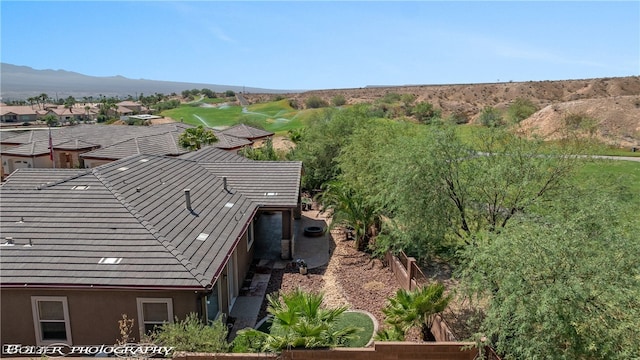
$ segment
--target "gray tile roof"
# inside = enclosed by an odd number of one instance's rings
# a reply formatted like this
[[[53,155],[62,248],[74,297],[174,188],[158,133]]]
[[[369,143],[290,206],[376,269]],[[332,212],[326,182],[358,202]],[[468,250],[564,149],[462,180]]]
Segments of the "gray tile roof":
[[[31,184],[43,180],[44,171],[18,171],[0,189],[2,201],[0,220],[2,241],[11,236],[17,245],[0,247],[0,266],[2,286],[39,286],[57,285],[133,287],[172,287],[203,288],[208,285],[227,261],[227,257],[244,232],[256,209],[256,204],[239,191],[231,194],[224,190],[222,180],[194,161],[161,156],[137,155],[88,170],[51,170],[51,184],[35,189],[16,188],[17,181]],[[192,211],[186,210],[184,188],[190,188]],[[98,264],[101,258],[123,258],[118,264]],[[196,239],[200,233],[210,234],[203,242]],[[32,247],[24,247],[31,240]]]
[[[222,131],[223,133],[241,138],[244,138],[252,140],[266,137],[275,135],[274,133],[242,124],[238,124],[223,130]]]
[[[166,133],[133,138],[95,150],[81,154],[80,157],[84,158],[103,159],[115,160],[138,154],[161,155],[180,155],[189,151],[178,146],[178,139],[179,133],[174,131]]]
[[[180,156],[180,158],[192,160],[200,162],[248,162],[253,161],[245,157],[231,151],[226,151],[221,149],[214,146],[206,146],[199,150],[191,152],[186,153]]]
[[[47,154],[50,152],[49,147],[49,143],[47,139],[43,141],[36,141],[12,147],[2,150],[2,154],[6,155],[21,156],[37,156]],[[55,143],[54,148],[55,150]]]
[[[298,202],[300,188],[299,187],[302,170],[302,163],[291,161],[253,161],[240,163],[226,162],[209,163],[201,162],[203,166],[218,177],[226,177],[228,187],[244,194],[261,206],[278,207],[295,207]]]
[[[2,189],[35,189],[47,185],[51,185],[76,176],[90,172],[88,169],[64,169],[42,168],[23,168],[15,171],[7,177],[2,185]]]
[[[223,149],[237,149],[247,145],[253,144],[251,141],[244,138],[237,137],[232,135],[223,133],[224,132],[214,130],[214,134],[215,134],[218,140],[213,146]]]
[[[51,132],[54,145],[68,141],[77,139],[81,140],[104,147],[129,139],[171,132],[181,132],[185,129],[193,126],[182,123],[169,123],[160,125],[146,126],[142,126],[82,124],[67,127],[53,128]],[[48,136],[49,132],[46,128],[41,130],[33,130],[27,131],[19,135],[5,139],[3,138],[1,142],[26,144],[35,141],[48,141]]]

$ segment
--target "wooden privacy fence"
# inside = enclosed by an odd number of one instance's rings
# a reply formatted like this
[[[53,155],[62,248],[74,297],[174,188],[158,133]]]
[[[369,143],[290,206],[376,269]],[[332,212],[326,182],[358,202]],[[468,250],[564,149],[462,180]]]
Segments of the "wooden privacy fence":
[[[413,290],[420,286],[428,284],[428,280],[417,264],[416,259],[412,257],[408,257],[404,252],[400,252],[397,256],[392,254],[391,252],[387,252],[386,257],[386,261],[401,286],[406,290]]]

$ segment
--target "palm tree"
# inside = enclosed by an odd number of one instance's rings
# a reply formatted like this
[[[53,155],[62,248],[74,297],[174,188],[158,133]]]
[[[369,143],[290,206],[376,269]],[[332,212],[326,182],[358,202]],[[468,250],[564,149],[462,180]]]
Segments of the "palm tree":
[[[380,212],[366,201],[365,197],[342,182],[336,181],[324,184],[324,191],[318,197],[323,206],[321,211],[332,210],[332,222],[331,227],[340,226],[346,226],[354,229],[356,246],[358,250],[362,251],[366,249],[370,240],[379,229],[380,225]]]
[[[433,284],[410,291],[399,289],[394,297],[388,299],[388,305],[382,310],[386,317],[385,322],[392,327],[393,330],[381,331],[377,334],[377,339],[383,339],[387,336],[396,336],[402,339],[408,330],[413,327],[420,327],[424,341],[435,341],[431,329],[435,315],[443,311],[447,306],[451,299],[451,295],[444,295],[445,286],[441,283],[433,283]]]
[[[272,315],[272,330],[270,334],[265,333],[258,330],[249,328],[238,331],[239,340],[248,344],[249,350],[273,352],[278,352],[286,348],[302,347],[306,348],[333,347],[343,345],[349,340],[355,337],[362,329],[354,327],[347,327],[336,330],[333,325],[339,316],[346,311],[346,307],[328,308],[322,307],[323,293],[312,293],[304,292],[300,288],[288,293],[274,293],[267,295],[268,305],[267,312]]]
[[[186,129],[179,137],[179,145],[184,148],[192,151],[200,149],[204,145],[209,145],[219,141],[212,130],[205,130],[203,126],[199,125],[198,127]]]

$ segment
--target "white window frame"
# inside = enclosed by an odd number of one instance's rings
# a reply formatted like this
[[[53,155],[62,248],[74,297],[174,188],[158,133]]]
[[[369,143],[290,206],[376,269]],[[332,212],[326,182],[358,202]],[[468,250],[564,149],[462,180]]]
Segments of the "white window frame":
[[[70,319],[69,315],[67,297],[61,296],[32,296],[31,298],[33,319],[36,337],[36,343],[38,346],[59,343],[65,343],[68,345],[73,345],[71,331]],[[61,302],[63,306],[64,320],[59,321],[65,323],[66,341],[56,340],[44,340],[42,331],[41,322],[44,321],[40,319],[39,308],[38,303],[41,301],[54,301]],[[46,321],[51,322],[51,320],[43,320]]]
[[[137,302],[138,322],[139,326],[140,338],[146,335],[145,328],[146,323],[160,325],[163,323],[149,322],[145,321],[144,318],[143,304],[148,303],[163,303],[167,305],[168,323],[174,323],[173,309],[173,305],[172,298],[137,298]]]
[[[254,221],[252,220],[247,228],[246,235],[247,233],[247,251],[248,253],[251,249],[255,239],[254,228]]]

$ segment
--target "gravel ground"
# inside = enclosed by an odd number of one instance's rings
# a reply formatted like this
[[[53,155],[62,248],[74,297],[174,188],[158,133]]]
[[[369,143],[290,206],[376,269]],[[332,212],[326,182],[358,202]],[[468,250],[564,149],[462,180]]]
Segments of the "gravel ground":
[[[387,298],[394,295],[399,286],[389,268],[383,266],[382,262],[376,259],[370,259],[369,255],[358,251],[354,247],[354,241],[347,241],[341,230],[336,229],[331,231],[333,242],[331,249],[332,255],[329,263],[325,266],[309,270],[306,275],[302,275],[294,265],[290,265],[284,269],[273,269],[267,289],[267,293],[278,291],[289,291],[299,287],[307,291],[316,292],[323,292],[325,305],[332,307],[346,305],[353,310],[365,310],[374,315],[380,324],[383,324],[384,316],[381,310],[385,305]],[[262,307],[259,318],[266,316],[266,301]]]

